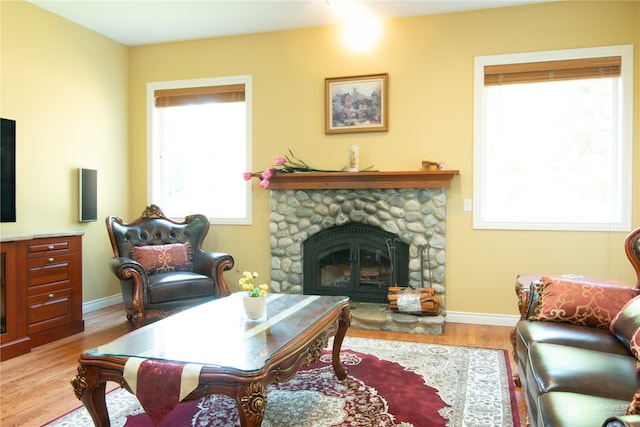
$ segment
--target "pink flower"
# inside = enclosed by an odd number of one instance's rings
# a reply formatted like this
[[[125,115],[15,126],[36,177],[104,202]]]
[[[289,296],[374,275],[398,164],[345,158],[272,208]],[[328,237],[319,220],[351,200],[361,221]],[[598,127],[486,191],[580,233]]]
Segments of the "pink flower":
[[[264,171],[261,173],[262,178],[267,180],[271,178],[273,176],[274,172],[274,168],[269,168]]]
[[[269,188],[268,187],[270,183],[269,179],[265,179],[267,178],[260,180],[260,187],[263,189]]]
[[[244,180],[246,181],[250,181],[252,179],[253,175],[253,173],[251,172],[244,172],[243,175]]]
[[[286,159],[283,157],[276,157],[274,161],[276,165],[281,166],[285,164],[286,163]]]

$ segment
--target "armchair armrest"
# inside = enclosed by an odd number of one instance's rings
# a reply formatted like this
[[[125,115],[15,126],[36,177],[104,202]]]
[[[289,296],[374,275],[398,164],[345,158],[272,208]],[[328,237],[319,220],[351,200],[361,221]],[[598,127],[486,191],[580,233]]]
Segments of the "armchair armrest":
[[[232,256],[228,254],[219,252],[199,252],[194,257],[194,271],[213,278],[215,283],[219,286],[220,297],[224,297],[230,295],[230,290],[224,278],[223,272],[233,269],[234,264],[234,260]]]
[[[143,296],[147,281],[147,275],[145,270],[141,264],[130,258],[122,257],[113,257],[110,262],[110,269],[120,281],[123,292],[123,301],[126,306],[131,308],[133,312],[138,313],[143,311],[144,300]],[[137,314],[138,318],[141,315]]]
[[[130,258],[122,257],[113,257],[110,262],[110,268],[113,273],[121,280],[127,280],[131,279],[135,275],[146,276],[146,272],[140,263]]]

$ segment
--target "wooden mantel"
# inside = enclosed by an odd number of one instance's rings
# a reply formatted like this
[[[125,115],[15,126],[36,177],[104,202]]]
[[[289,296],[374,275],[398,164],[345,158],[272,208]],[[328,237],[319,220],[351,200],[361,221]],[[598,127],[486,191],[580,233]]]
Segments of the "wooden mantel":
[[[269,189],[277,190],[292,189],[368,189],[381,188],[385,189],[396,188],[450,188],[451,182],[454,176],[459,174],[459,170],[441,170],[433,171],[419,170],[417,171],[361,172],[330,172],[322,173],[310,172],[275,174],[270,180]]]

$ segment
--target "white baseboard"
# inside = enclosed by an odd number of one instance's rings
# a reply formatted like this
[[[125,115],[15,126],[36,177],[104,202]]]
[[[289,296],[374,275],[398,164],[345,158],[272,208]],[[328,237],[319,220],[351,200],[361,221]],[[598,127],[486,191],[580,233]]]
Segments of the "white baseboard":
[[[446,322],[498,326],[507,326],[511,327],[515,326],[519,319],[519,316],[511,315],[491,314],[466,312],[446,311]],[[118,294],[83,303],[83,313],[87,313],[123,302],[121,294]]]
[[[520,318],[519,316],[513,315],[492,314],[482,313],[481,313],[446,311],[446,322],[486,325],[497,326],[505,326],[514,327]]]
[[[82,308],[83,314],[98,310],[107,307],[120,303],[122,303],[122,295],[120,294],[110,296],[90,301],[83,303]]]

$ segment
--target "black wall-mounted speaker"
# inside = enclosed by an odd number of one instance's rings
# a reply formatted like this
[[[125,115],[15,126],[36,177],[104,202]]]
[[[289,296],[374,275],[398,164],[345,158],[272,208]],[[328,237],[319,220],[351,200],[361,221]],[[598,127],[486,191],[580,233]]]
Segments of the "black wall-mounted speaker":
[[[80,168],[78,173],[79,177],[79,222],[88,222],[97,221],[97,170]]]

